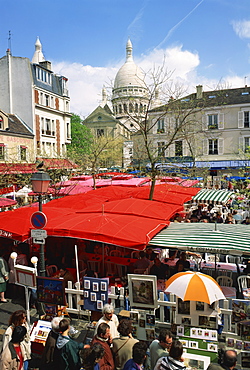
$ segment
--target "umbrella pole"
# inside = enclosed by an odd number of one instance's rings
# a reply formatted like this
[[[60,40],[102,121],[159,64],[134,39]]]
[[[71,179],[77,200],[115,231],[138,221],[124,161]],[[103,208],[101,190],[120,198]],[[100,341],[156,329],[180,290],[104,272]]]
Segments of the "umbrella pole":
[[[217,254],[215,254],[215,278],[216,280],[217,270],[217,261],[216,263],[217,259]]]
[[[80,282],[79,275],[79,265],[78,256],[77,245],[75,245],[75,254],[76,268],[77,276],[77,280],[78,284]]]

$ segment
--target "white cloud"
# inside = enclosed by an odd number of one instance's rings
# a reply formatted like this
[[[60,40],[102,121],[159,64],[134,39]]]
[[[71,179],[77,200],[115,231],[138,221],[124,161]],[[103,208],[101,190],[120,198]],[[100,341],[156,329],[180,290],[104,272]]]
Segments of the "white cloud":
[[[244,38],[250,38],[250,20],[242,20],[238,21],[232,21],[232,25],[235,32],[241,39]]]
[[[200,76],[197,72],[200,61],[198,53],[185,50],[184,51],[182,45],[163,49],[155,49],[139,58],[134,58],[135,62],[147,73],[162,66],[165,59],[165,66],[169,72],[172,72],[171,79],[174,83],[176,82],[186,87],[186,91],[190,93],[195,91],[195,86],[202,84],[205,90],[209,90],[219,88],[225,88],[242,87],[244,84],[244,77],[230,75],[225,77],[220,81],[213,79],[209,79],[204,76]],[[110,88],[112,80],[113,82],[119,67],[125,62],[125,58],[123,61],[112,66],[100,67],[85,66],[79,63],[59,62],[53,62],[53,70],[65,76],[69,79],[68,84],[71,100],[71,112],[78,114],[82,117],[88,116],[101,102],[102,98],[101,94],[103,86]],[[111,88],[107,93],[111,94]]]

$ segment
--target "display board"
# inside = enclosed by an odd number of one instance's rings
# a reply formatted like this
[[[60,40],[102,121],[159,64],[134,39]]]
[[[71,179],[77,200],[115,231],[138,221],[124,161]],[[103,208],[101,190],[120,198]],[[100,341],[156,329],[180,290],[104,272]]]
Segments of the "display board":
[[[140,340],[144,340],[151,341],[155,339],[155,316],[153,312],[141,310],[137,310],[135,311],[130,311],[130,318],[132,322],[132,335],[136,338]]]
[[[36,288],[36,272],[35,268],[27,267],[29,266],[20,265],[17,264],[14,266],[14,270],[16,278],[16,283],[20,285],[32,288]]]
[[[83,281],[84,287],[83,295],[84,297],[84,309],[86,310],[97,311],[102,311],[103,306],[107,303],[108,303],[108,290],[109,280],[108,278],[102,279],[100,278],[84,277],[84,283]]]

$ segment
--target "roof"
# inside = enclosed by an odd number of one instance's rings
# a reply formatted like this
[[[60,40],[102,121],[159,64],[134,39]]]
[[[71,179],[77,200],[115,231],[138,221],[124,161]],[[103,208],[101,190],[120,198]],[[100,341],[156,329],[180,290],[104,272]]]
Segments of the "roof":
[[[73,161],[72,163],[69,159],[63,158],[58,158],[60,159],[54,158],[39,158],[40,161],[43,161],[44,165],[45,168],[50,169],[74,169],[78,168],[78,164],[77,166]]]
[[[234,194],[232,191],[224,190],[217,190],[205,189],[201,189],[193,198],[193,200],[201,200],[210,201],[227,202],[228,199]]]
[[[209,223],[171,223],[168,228],[163,230],[153,237],[149,244],[155,246],[169,248],[177,248],[184,250],[217,253],[235,255],[241,255],[246,254],[250,255],[249,242],[249,226],[238,224],[217,224],[215,229],[215,224]]]
[[[3,133],[1,130],[1,134],[6,134],[8,135],[13,134],[17,134],[22,136],[31,137],[29,138],[33,139],[34,135],[22,120],[16,115],[12,114],[8,114],[8,125],[9,129],[4,131]]]

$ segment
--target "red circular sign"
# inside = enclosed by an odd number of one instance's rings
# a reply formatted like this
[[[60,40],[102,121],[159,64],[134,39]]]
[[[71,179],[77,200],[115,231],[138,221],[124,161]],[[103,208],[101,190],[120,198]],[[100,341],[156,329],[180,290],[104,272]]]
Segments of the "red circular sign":
[[[31,223],[33,227],[37,229],[41,229],[46,226],[47,222],[47,218],[45,214],[43,212],[37,211],[38,212],[34,212],[31,217]]]

